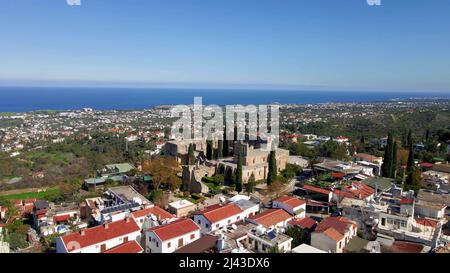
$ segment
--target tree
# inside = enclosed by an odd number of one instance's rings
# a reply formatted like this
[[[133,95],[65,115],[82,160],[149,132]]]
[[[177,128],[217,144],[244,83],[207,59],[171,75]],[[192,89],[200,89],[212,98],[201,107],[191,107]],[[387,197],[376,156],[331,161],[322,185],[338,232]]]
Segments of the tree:
[[[415,193],[417,194],[417,193],[421,187],[421,171],[417,169],[415,169],[415,170],[409,173],[406,179],[404,189],[407,190],[414,190]]]
[[[144,161],[142,167],[143,173],[149,173],[152,177],[152,185],[155,190],[158,190],[162,185],[173,190],[177,189],[180,185],[181,181],[177,174],[181,171],[180,167],[178,163],[174,158],[166,157],[157,157],[148,161]]]
[[[387,144],[385,148],[385,152],[382,167],[382,173],[384,177],[388,177],[389,178],[393,176],[392,174],[393,164],[393,138],[391,133],[388,134]]]
[[[243,174],[242,169],[243,161],[241,153],[238,153],[238,160],[237,164],[236,177],[235,189],[239,194],[242,190],[243,178]]]
[[[269,162],[268,169],[267,184],[270,185],[274,182],[277,176],[277,169],[276,154],[275,150],[274,150],[269,153]]]
[[[395,178],[396,173],[398,164],[397,163],[397,141],[394,141],[393,145],[393,149],[392,164],[391,174],[391,178]]]
[[[189,144],[188,153],[189,162],[187,163],[190,165],[194,165],[196,160],[194,153],[194,149],[193,144]]]
[[[287,235],[292,238],[293,238],[292,245],[291,243],[292,248],[294,248],[304,243],[309,244],[310,242],[310,234],[308,230],[295,226],[291,226],[293,227],[289,227],[286,231],[286,235]]]
[[[222,156],[224,157],[228,157],[229,155],[229,142],[226,137],[226,126],[224,130],[223,141],[223,149]]]
[[[407,141],[407,146],[408,148],[413,146],[412,133],[411,129],[408,130]]]
[[[207,146],[206,157],[208,160],[212,160],[212,153],[213,149],[212,146],[213,144],[211,140],[208,140],[207,142]]]
[[[255,191],[256,183],[254,173],[252,173],[247,183],[246,185],[245,183],[245,188],[248,194],[249,195]]]
[[[218,159],[222,159],[223,157],[223,140],[218,140],[218,150],[217,155]]]
[[[279,196],[283,191],[285,187],[284,183],[281,180],[277,179],[276,179],[269,185],[268,186],[268,191],[273,194],[275,194],[276,197],[280,197]]]
[[[409,147],[409,152],[407,164],[407,169],[406,169],[408,173],[414,172],[413,171],[415,166],[414,159],[414,151],[412,146]]]

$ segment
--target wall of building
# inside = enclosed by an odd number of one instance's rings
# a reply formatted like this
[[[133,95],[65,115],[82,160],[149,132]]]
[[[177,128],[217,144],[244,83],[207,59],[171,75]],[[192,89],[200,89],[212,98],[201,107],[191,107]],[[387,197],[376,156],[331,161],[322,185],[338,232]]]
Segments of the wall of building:
[[[184,234],[184,235],[173,238],[165,241],[161,241],[157,235],[153,232],[147,232],[146,237],[146,244],[147,252],[152,253],[172,253],[178,249],[199,239],[201,235],[200,230],[196,230],[196,231]],[[179,245],[179,240],[182,239],[183,243],[182,245]]]

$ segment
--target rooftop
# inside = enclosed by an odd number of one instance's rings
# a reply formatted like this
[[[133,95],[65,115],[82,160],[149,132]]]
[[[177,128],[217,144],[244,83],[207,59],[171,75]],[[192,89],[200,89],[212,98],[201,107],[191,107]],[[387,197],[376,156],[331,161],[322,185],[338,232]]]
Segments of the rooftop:
[[[153,227],[147,230],[150,232],[152,232],[156,234],[161,241],[164,241],[169,240],[173,238],[181,236],[185,234],[193,232],[197,230],[200,230],[200,228],[193,220],[189,219],[180,219],[175,221],[168,224],[154,227]]]
[[[249,219],[268,228],[281,222],[283,222],[292,218],[292,216],[284,210],[282,209],[269,209],[259,214],[258,214],[250,216]]]

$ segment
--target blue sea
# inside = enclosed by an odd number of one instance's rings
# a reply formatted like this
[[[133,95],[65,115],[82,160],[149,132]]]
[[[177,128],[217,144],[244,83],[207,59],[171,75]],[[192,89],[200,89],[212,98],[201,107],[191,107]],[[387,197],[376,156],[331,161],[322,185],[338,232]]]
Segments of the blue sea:
[[[279,103],[286,104],[290,103],[303,104],[338,102],[373,102],[397,99],[428,98],[443,98],[450,99],[450,93],[440,92],[398,92],[318,91],[255,90],[181,89],[151,88],[147,89],[139,88],[88,88],[78,87],[74,88],[48,87],[0,87],[0,112],[25,112],[37,110],[69,110],[85,108],[91,108],[99,110],[118,110],[147,109],[159,105],[192,104],[195,96],[203,96],[203,104],[216,104],[220,105],[235,104],[260,104]]]

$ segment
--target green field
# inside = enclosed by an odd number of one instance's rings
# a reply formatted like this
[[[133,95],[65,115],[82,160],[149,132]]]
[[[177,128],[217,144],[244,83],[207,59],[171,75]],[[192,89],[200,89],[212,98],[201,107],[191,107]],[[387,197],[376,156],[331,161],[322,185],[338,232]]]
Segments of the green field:
[[[16,200],[32,199],[34,198],[47,200],[52,198],[60,194],[60,189],[56,187],[57,188],[51,188],[41,192],[29,192],[21,193],[6,195],[0,195],[2,197],[9,200]]]

